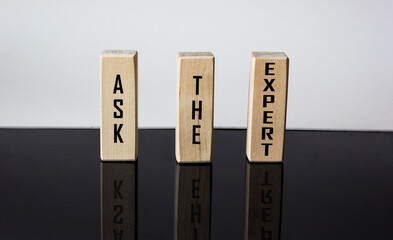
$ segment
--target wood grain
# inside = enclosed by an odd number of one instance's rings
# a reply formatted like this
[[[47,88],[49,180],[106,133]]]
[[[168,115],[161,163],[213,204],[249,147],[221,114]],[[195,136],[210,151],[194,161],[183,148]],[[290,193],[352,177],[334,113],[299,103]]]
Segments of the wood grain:
[[[289,60],[285,53],[279,52],[252,52],[251,57],[249,92],[247,134],[246,153],[249,161],[256,162],[283,162],[284,140],[285,136],[287,99],[288,71]]]
[[[188,162],[211,162],[213,129],[214,97],[214,56],[210,53],[199,52],[195,53],[179,53],[177,59],[177,113],[176,136],[176,160],[183,163]]]
[[[127,160],[131,161],[137,159],[138,149],[138,127],[137,80],[138,76],[137,63],[137,52],[129,50],[105,50],[101,56],[101,124],[100,128],[101,148],[101,159],[110,161]]]

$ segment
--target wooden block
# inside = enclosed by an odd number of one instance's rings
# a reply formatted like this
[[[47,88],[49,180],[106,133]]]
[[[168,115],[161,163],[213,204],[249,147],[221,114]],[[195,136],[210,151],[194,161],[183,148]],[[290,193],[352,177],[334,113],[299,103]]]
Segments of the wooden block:
[[[101,144],[101,160],[128,160],[132,161],[137,159],[138,140],[137,93],[137,52],[129,50],[105,50],[101,56],[101,126],[100,130]]]
[[[114,239],[136,239],[137,227],[136,203],[137,201],[136,170],[136,164],[133,162],[102,162],[101,165],[101,240]]]
[[[175,214],[175,240],[181,240],[210,239],[211,219],[211,164],[186,165],[182,165],[176,164]]]
[[[246,240],[273,239],[280,240],[281,216],[283,166],[282,163],[272,163],[268,164],[264,163],[247,163],[246,170],[246,198],[245,221],[245,232],[244,239]]]
[[[189,162],[211,162],[212,148],[213,124],[214,100],[214,57],[212,53],[198,52],[196,53],[179,53],[177,59],[177,114],[176,137],[176,157],[177,161],[182,163]]]
[[[253,52],[252,55],[250,70],[249,96],[246,153],[249,161],[262,162],[278,162],[283,161],[284,142],[286,122],[286,104],[287,100],[288,70],[289,60],[285,53],[277,52]]]

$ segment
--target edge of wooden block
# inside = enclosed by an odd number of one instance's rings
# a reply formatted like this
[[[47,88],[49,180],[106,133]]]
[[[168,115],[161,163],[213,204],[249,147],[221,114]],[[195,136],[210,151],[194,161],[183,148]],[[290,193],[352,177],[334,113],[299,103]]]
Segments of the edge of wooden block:
[[[138,157],[138,149],[139,145],[138,142],[139,138],[138,111],[138,73],[138,52],[135,50],[103,50],[100,56],[100,158],[102,162],[133,162],[137,161]],[[136,95],[135,110],[136,108],[136,140],[135,144],[136,146],[135,155],[133,158],[117,159],[103,158],[102,137],[102,107],[101,109],[102,101],[102,91],[101,87],[102,83],[102,62],[104,57],[127,57],[134,58],[135,79]]]
[[[213,63],[213,81],[215,81],[215,58],[212,52],[177,52],[177,58],[176,67],[177,65],[176,74],[176,91],[179,92],[180,90],[180,83],[181,65],[183,59],[212,59]],[[182,160],[180,152],[180,144],[179,140],[180,136],[179,125],[180,117],[178,113],[179,111],[179,96],[177,93],[176,108],[176,115],[175,138],[175,158],[177,163],[182,164],[197,164],[201,163],[203,164],[208,163],[212,163],[213,140],[212,138],[212,143],[210,156],[210,160]],[[214,83],[213,86],[213,108],[212,123],[213,127],[212,131],[214,132]],[[213,138],[213,133],[212,136]]]
[[[186,160],[180,160],[180,161],[176,158],[177,163],[180,164],[207,164],[212,163],[212,160],[200,160],[196,161]]]
[[[251,163],[279,163],[283,162],[283,158],[282,160],[266,160],[254,159],[250,159],[249,155],[250,154],[246,153],[247,159],[248,162]]]
[[[283,138],[284,144],[282,156],[282,159],[278,160],[267,160],[253,159],[251,155],[251,146],[248,141],[249,137],[249,127],[252,132],[251,126],[252,116],[250,117],[249,108],[248,110],[247,118],[246,141],[246,153],[247,161],[251,163],[275,163],[284,162],[285,142],[285,137],[287,117],[288,105],[288,93],[289,71],[289,58],[285,52],[251,52],[250,70],[249,83],[249,94],[248,105],[249,103],[248,109],[252,101],[253,92],[254,90],[252,85],[251,87],[251,79],[254,78],[252,69],[255,71],[256,59],[271,59],[286,60],[287,68],[286,85],[287,83],[285,104],[286,104],[285,112],[284,127],[284,136]]]
[[[180,58],[214,58],[214,55],[210,52],[178,52],[177,56]]]
[[[253,114],[251,110],[253,102],[254,88],[254,84],[253,77],[254,79],[255,65],[256,59],[257,58],[253,57],[253,53],[251,53],[250,69],[249,76],[249,82],[248,101],[247,120],[246,139],[246,151],[247,159],[250,159],[251,151],[251,146],[250,142],[251,142],[252,122],[252,118]]]
[[[102,158],[101,156],[101,161],[104,162],[133,162],[137,161],[138,157],[135,159],[102,159]]]
[[[288,59],[288,56],[284,53],[286,52],[252,52],[251,55],[253,58],[268,59]]]
[[[101,57],[133,57],[138,54],[136,50],[105,50],[101,53]]]

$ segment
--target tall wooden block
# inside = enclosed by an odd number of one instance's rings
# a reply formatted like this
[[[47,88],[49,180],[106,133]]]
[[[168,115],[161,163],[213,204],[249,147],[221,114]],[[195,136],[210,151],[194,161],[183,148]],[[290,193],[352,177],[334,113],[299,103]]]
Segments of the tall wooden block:
[[[265,239],[280,240],[281,218],[282,193],[283,163],[247,163],[246,170],[246,192],[245,225],[244,240],[256,240]]]
[[[137,52],[129,50],[105,50],[101,56],[101,126],[100,130],[101,144],[101,160],[137,160],[138,141],[137,92]]]
[[[174,240],[210,240],[211,220],[211,191],[212,183],[211,172],[212,174],[211,164],[193,164],[184,165],[176,164],[175,203],[175,235]]]
[[[135,162],[102,162],[101,165],[101,240],[124,239],[137,239],[137,167]]]
[[[286,110],[288,79],[288,72],[289,60],[285,53],[279,52],[253,52],[252,55],[250,70],[249,96],[246,153],[249,161],[262,162],[279,162],[283,160],[284,142],[286,122]]]
[[[176,137],[176,157],[177,161],[182,163],[189,162],[211,162],[213,129],[214,95],[214,57],[211,53],[198,52],[194,53],[179,53],[177,59],[177,114]]]

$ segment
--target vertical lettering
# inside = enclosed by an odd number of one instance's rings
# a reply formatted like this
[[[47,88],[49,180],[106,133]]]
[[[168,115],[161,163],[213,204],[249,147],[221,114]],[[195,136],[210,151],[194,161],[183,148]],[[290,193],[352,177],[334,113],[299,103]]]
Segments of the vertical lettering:
[[[272,240],[272,231],[266,230],[264,226],[261,226],[261,239],[264,240]]]
[[[269,81],[268,79],[264,79],[264,80],[266,84],[266,86],[263,91],[268,91],[270,89],[273,93],[275,90],[272,85],[275,80],[276,79],[272,79]]]
[[[272,203],[272,195],[271,197],[272,190],[270,189],[265,191],[265,189],[262,189],[261,192],[261,203],[264,204],[268,204]]]
[[[260,145],[265,146],[265,149],[264,156],[268,156],[269,154],[269,146],[273,145],[271,144],[273,143],[263,143]]]
[[[263,114],[263,123],[266,124],[271,124],[274,122],[270,122],[267,120],[272,118],[271,114],[270,116],[267,114],[271,113],[272,115],[273,111],[264,111]]]
[[[117,181],[118,180],[114,180],[114,199],[123,199],[123,197],[120,191],[120,189],[123,183],[123,180]]]
[[[269,183],[269,172],[263,172],[266,173],[264,175],[265,179],[264,177],[264,183],[261,185],[266,186],[270,186],[273,184]]]
[[[271,65],[275,65],[275,63],[273,62],[266,62],[265,65],[265,75],[275,75],[275,74],[270,72],[270,70],[274,70],[274,68],[269,66]]]
[[[193,179],[192,182],[192,198],[197,198],[201,197],[199,195],[199,186],[200,180],[198,179]]]
[[[122,142],[123,144],[123,140],[120,134],[120,132],[123,126],[123,124],[119,124],[119,126],[118,128],[118,124],[114,124],[114,143],[117,143],[118,138],[121,144]]]
[[[193,76],[193,79],[196,79],[196,95],[199,95],[199,79],[202,79],[202,76]]]
[[[271,216],[271,208],[262,208],[262,222],[271,222],[271,220],[267,218]]]
[[[114,205],[114,211],[117,212],[114,217],[114,224],[122,224],[123,222],[123,217],[122,219],[121,215],[123,211],[123,206],[121,205]]]
[[[120,76],[121,75],[117,74],[115,82],[114,91],[113,89],[113,94],[116,94],[117,91],[120,91],[121,94],[123,94],[123,90]]]
[[[270,136],[273,134],[273,127],[262,127],[262,140],[265,140],[267,136],[270,139],[268,140],[272,140],[274,139]]]
[[[196,137],[201,135],[200,134],[199,132],[196,132],[196,130],[201,128],[201,126],[199,125],[193,125],[193,140],[192,140],[193,142],[191,143],[196,144],[200,144],[200,141],[198,141],[197,142]]]
[[[118,103],[121,107],[123,104],[123,100],[121,99],[114,99],[114,106],[116,109],[117,111],[118,109],[119,116],[116,111],[115,113],[114,111],[114,118],[123,118],[123,112],[121,108],[117,105]]]
[[[194,204],[191,204],[191,222],[194,223],[195,223],[195,217],[196,215],[198,219],[198,223],[202,222],[201,221],[201,208],[200,204],[196,204],[197,209],[196,210]]]
[[[116,240],[122,240],[123,231],[121,228],[120,232],[118,232],[114,229],[113,228],[114,238]]]
[[[274,103],[275,98],[274,95],[263,95],[263,106],[264,108],[267,107],[267,103]],[[269,100],[267,99],[269,96]]]
[[[199,116],[199,120],[203,119],[202,118],[202,102],[200,99],[199,104],[199,108],[196,108],[195,103],[197,101],[193,100],[192,103],[192,119],[195,119],[195,112],[196,112],[200,113],[198,114]]]

